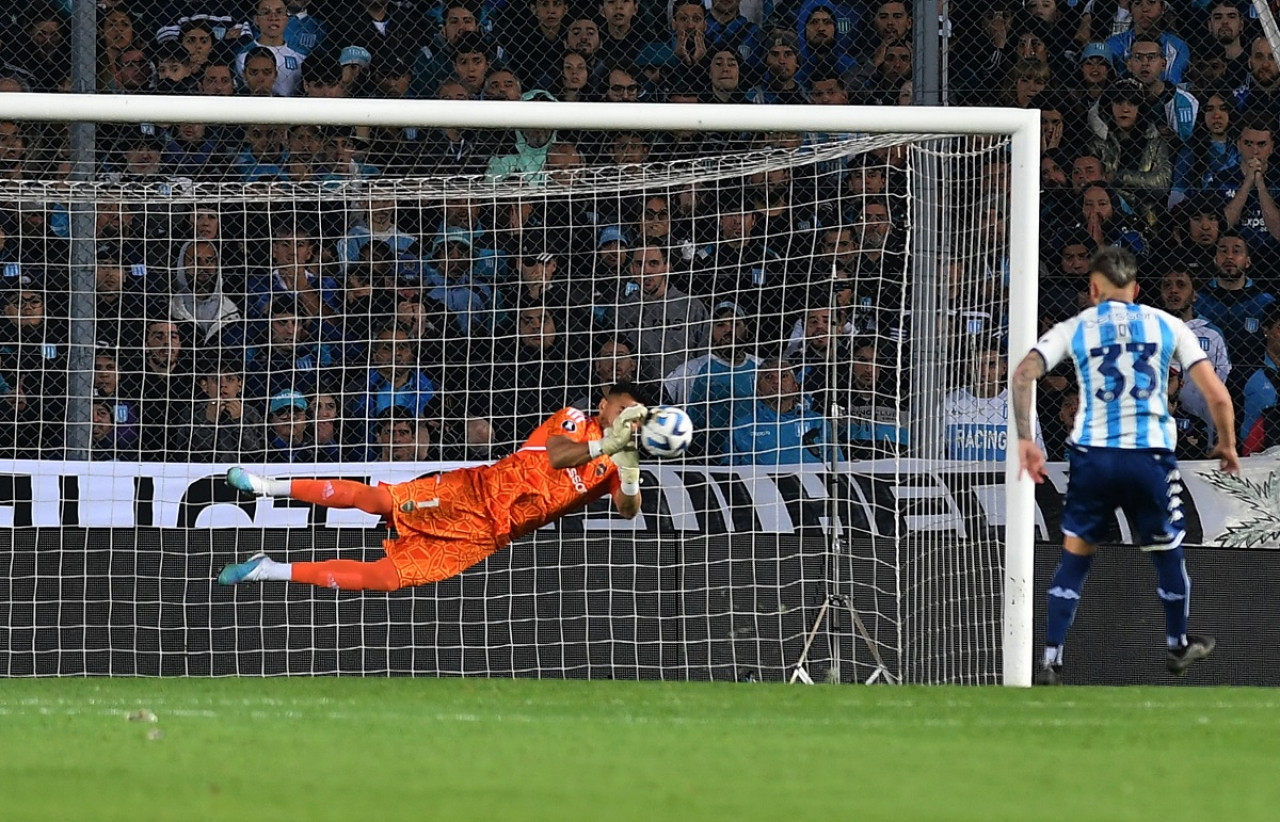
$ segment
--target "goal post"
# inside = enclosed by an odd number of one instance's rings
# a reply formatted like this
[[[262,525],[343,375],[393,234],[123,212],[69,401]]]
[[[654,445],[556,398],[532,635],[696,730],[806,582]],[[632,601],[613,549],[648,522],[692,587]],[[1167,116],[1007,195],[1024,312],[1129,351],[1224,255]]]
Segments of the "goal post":
[[[802,164],[845,163],[846,159],[891,144],[911,145],[904,190],[892,192],[905,202],[910,232],[909,278],[938,284],[930,300],[913,293],[898,308],[900,315],[897,332],[875,327],[869,334],[886,345],[907,326],[925,349],[929,343],[925,330],[948,323],[947,315],[965,307],[955,303],[947,305],[936,298],[946,293],[949,259],[964,257],[976,266],[992,255],[1005,257],[1008,281],[993,288],[1001,294],[1007,289],[1007,302],[997,309],[1008,321],[1001,331],[1008,358],[1018,359],[1034,342],[1037,329],[1037,282],[1039,266],[1039,115],[1035,110],[964,108],[777,106],[684,104],[538,103],[490,101],[445,101],[369,99],[223,98],[109,95],[14,94],[0,96],[0,120],[40,123],[191,123],[237,125],[243,124],[405,128],[448,127],[486,130],[535,129],[586,132],[671,132],[688,131],[754,134],[792,132],[844,135],[849,139],[834,142],[825,155],[821,144],[756,157],[748,152],[717,158],[714,162],[654,164],[629,177],[630,171],[611,171],[581,183],[581,195],[572,185],[565,191],[548,195],[545,188],[535,196],[581,196],[585,200],[605,202],[653,190],[674,191],[684,178],[702,180],[720,196],[727,196],[731,180],[775,169],[799,168]],[[999,590],[995,598],[994,637],[988,637],[985,627],[974,630],[976,645],[1000,644],[995,656],[981,671],[953,671],[944,663],[916,660],[914,630],[923,638],[932,632],[924,622],[952,606],[939,601],[956,594],[944,591],[936,576],[948,572],[916,566],[917,557],[896,554],[923,548],[937,556],[938,568],[955,568],[960,575],[976,570],[962,566],[971,559],[982,563],[982,555],[953,551],[943,538],[908,536],[902,523],[913,519],[909,474],[918,463],[920,472],[937,471],[942,457],[940,449],[907,452],[895,460],[865,463],[865,470],[890,479],[889,503],[872,496],[877,486],[869,480],[824,476],[819,478],[796,471],[798,500],[782,501],[780,472],[736,467],[733,479],[696,480],[678,464],[655,465],[650,476],[682,488],[681,493],[665,495],[653,516],[666,524],[704,513],[705,506],[721,505],[729,534],[760,529],[759,520],[771,517],[793,520],[810,517],[828,531],[847,527],[851,512],[833,504],[829,509],[805,513],[817,501],[838,496],[832,488],[844,489],[875,515],[888,507],[894,546],[883,548],[885,555],[863,555],[859,549],[820,552],[824,570],[815,570],[815,558],[796,555],[801,584],[817,583],[813,590],[837,590],[856,581],[876,602],[870,628],[830,630],[832,667],[838,674],[842,658],[866,666],[865,644],[873,645],[900,668],[894,677],[907,681],[1001,681],[1004,685],[1029,686],[1032,668],[1033,555],[1036,514],[1033,483],[1019,476],[1012,427],[1006,433],[1010,447],[1004,449],[1002,509],[985,512],[1003,536],[998,568],[984,567],[976,571]],[[733,577],[742,558],[709,547],[697,568],[666,568],[669,547],[660,540],[652,545],[638,537],[636,553],[645,555],[645,562],[620,575],[624,578],[654,578],[656,607],[662,616],[668,616],[664,597],[675,597],[682,622],[657,620],[656,637],[641,641],[639,627],[625,643],[618,637],[627,632],[616,620],[608,630],[613,647],[628,643],[627,664],[599,661],[589,640],[585,667],[569,664],[564,648],[555,649],[559,662],[544,665],[538,650],[535,661],[518,661],[530,645],[520,637],[528,625],[540,625],[536,617],[514,615],[518,598],[513,594],[497,606],[512,608],[512,613],[492,670],[573,675],[594,665],[620,665],[621,675],[663,675],[668,638],[675,636],[692,650],[681,651],[680,676],[702,677],[701,659],[716,678],[717,660],[738,655],[743,635],[760,647],[765,643],[762,626],[769,622],[770,614],[758,603],[749,629],[735,623],[742,596],[723,598],[722,571]],[[270,184],[247,184],[240,188],[218,189],[216,185],[196,183],[193,194],[124,183],[123,188],[76,182],[22,183],[0,188],[7,195],[46,199],[66,198],[72,213],[99,198],[119,198],[146,203],[147,198],[159,198],[167,203],[187,203],[201,196],[225,196],[246,212],[286,215],[296,201],[331,196],[342,201],[380,197],[425,200],[446,198],[454,191],[481,195],[496,204],[516,204],[530,191],[516,180],[453,185],[450,181],[403,180],[387,177],[288,188]],[[772,592],[760,599],[776,609],[776,619],[781,623],[788,614],[804,622],[767,628],[782,634],[776,648],[751,654],[781,654],[779,677],[791,675],[797,646],[816,626],[810,621],[818,605],[809,601],[800,606],[785,595]],[[606,561],[606,580],[592,576],[598,570],[589,556],[584,560],[565,560],[568,571],[540,596],[554,595],[562,600],[580,595],[588,612],[594,607],[592,597],[606,591],[610,602],[625,587],[614,581],[619,569]],[[413,639],[393,638],[400,624],[382,604],[354,605],[351,599],[336,600],[336,622],[369,614],[372,625],[381,629],[387,648],[380,670],[418,670],[414,665],[400,666],[397,655],[420,644],[415,632]],[[458,625],[446,644],[439,630],[434,636],[441,648],[451,642],[462,648],[462,658],[472,653],[474,625],[490,616],[488,606],[477,612],[460,601],[466,596],[489,597],[489,589],[482,579],[463,581],[448,612]],[[996,209],[1006,235],[993,240],[984,236],[985,225],[975,212],[986,206],[977,193],[998,156],[1004,160],[1006,178],[995,185],[1004,199]],[[894,366],[899,401],[913,390],[913,380],[928,376],[911,373],[912,358],[929,355],[913,351],[909,355],[898,353]],[[124,469],[109,477],[101,466],[82,477],[80,488],[123,488]],[[939,419],[912,421],[911,442],[939,441],[943,434]],[[131,494],[144,486],[153,490],[182,473],[170,465],[134,482]],[[809,266],[816,251],[797,250],[783,262],[792,267]],[[756,593],[773,585],[757,567],[746,572]],[[844,406],[840,372],[832,384],[833,409]],[[736,496],[743,487],[756,494],[753,511],[743,511],[744,502]],[[530,570],[530,603],[546,581]],[[147,605],[158,603],[163,611],[168,596],[160,592],[145,595]],[[930,157],[940,165],[955,164],[960,173],[931,171]],[[0,466],[17,474],[30,468],[19,459]],[[797,302],[776,320],[789,330]],[[633,591],[637,627],[647,608]],[[938,387],[955,387],[955,374],[934,378]],[[386,476],[412,476],[414,467],[406,464]],[[493,589],[501,599],[511,590],[505,579]],[[56,490],[51,479],[44,478],[35,492]],[[355,525],[359,518],[336,516],[328,521]],[[222,557],[227,549],[216,545],[207,549],[211,556]],[[849,471],[847,459],[835,458],[839,463],[836,475]],[[248,618],[245,608],[236,610],[237,628]],[[448,672],[469,671],[470,667],[454,668],[452,662],[439,668]],[[966,642],[970,639],[949,637],[938,646],[945,650],[948,642]],[[315,610],[323,610],[333,603],[315,598]],[[791,567],[792,558],[779,557],[778,567]],[[328,237],[335,249],[343,238],[341,233]],[[589,637],[594,625],[588,613],[584,629]],[[869,135],[883,135],[882,141],[858,142]],[[657,661],[641,664],[650,651],[658,655]],[[209,520],[192,519],[185,527],[208,524]],[[972,617],[968,614],[948,615],[960,623]],[[1003,141],[990,147],[980,141],[987,137]],[[151,521],[171,522],[158,510]],[[972,619],[988,620],[980,606]],[[72,303],[84,311],[85,294]],[[438,620],[443,612],[433,603],[431,612]],[[184,592],[179,599],[186,607],[192,595]],[[569,591],[576,579],[582,584],[582,591]],[[920,672],[904,677],[898,672],[915,670]],[[315,670],[334,670],[317,662]],[[960,159],[953,161],[948,153],[953,150]],[[994,247],[1006,242],[1007,252]],[[341,658],[343,639],[335,653]],[[851,607],[862,607],[856,596]],[[954,471],[978,470],[961,466]],[[923,599],[912,605],[912,595]],[[690,608],[705,608],[705,615]],[[541,639],[543,627],[534,629]],[[881,583],[882,573],[891,580]],[[818,282],[831,290],[826,280]],[[736,670],[730,662],[725,670]]]

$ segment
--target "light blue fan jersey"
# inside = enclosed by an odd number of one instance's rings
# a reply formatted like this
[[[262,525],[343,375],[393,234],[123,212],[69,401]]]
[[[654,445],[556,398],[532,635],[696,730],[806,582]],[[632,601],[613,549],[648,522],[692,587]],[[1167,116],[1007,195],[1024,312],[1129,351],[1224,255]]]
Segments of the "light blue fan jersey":
[[[1111,300],[1089,309],[1053,327],[1033,348],[1043,356],[1047,370],[1069,357],[1074,361],[1081,399],[1070,441],[1084,447],[1175,450],[1176,427],[1168,408],[1168,375],[1171,361],[1176,358],[1185,370],[1207,357],[1195,334],[1180,320],[1157,308]]]

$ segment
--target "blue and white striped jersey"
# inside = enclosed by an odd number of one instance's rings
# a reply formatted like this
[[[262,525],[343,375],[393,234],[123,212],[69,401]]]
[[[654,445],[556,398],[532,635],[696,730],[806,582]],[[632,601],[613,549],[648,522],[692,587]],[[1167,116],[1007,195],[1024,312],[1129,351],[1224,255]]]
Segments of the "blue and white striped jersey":
[[[1081,312],[1075,317],[1054,326],[1033,348],[1041,354],[1048,370],[1069,356],[1074,362],[1080,389],[1080,403],[1070,440],[1080,446],[1134,449],[1175,449],[1177,429],[1168,409],[1168,371],[1175,356],[1185,370],[1207,357],[1195,334],[1179,319],[1157,308],[1111,300]]]

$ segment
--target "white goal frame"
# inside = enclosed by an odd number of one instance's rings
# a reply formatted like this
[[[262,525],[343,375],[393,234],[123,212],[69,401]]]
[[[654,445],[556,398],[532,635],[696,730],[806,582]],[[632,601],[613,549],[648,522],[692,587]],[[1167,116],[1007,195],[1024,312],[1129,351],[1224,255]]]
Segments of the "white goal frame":
[[[912,133],[931,136],[1006,135],[1010,138],[1010,212],[1009,355],[1018,358],[1036,341],[1038,311],[1040,118],[1038,110],[997,108],[723,105],[699,104],[589,103],[525,104],[521,102],[358,99],[103,95],[22,93],[0,95],[0,118],[39,122],[263,124],[286,125],[300,124],[400,127],[444,126],[489,129],[549,129],[750,132]],[[1032,684],[1035,503],[1033,482],[1019,475],[1017,448],[1008,448],[1005,469],[1005,534],[1002,624],[1003,684],[1024,687]]]

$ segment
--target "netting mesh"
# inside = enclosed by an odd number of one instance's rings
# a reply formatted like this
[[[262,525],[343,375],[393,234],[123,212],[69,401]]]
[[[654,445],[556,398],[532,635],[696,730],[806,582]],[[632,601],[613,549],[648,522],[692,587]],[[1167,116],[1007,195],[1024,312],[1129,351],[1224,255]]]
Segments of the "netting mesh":
[[[979,353],[997,349],[1006,319],[999,268],[1007,204],[1007,142],[922,135],[808,139],[801,134],[744,136],[739,152],[662,162],[552,167],[505,176],[204,182],[184,179],[0,183],[12,262],[1,372],[10,388],[3,446],[14,478],[8,603],[41,600],[52,584],[67,613],[33,612],[31,633],[13,632],[9,672],[392,672],[701,678],[784,677],[826,601],[836,602],[807,661],[812,674],[846,682],[879,674],[921,680],[996,681],[999,559],[994,527],[965,533],[919,509],[916,490],[998,455],[964,450],[1004,424],[973,403],[940,416],[939,397],[1003,388],[970,369]],[[226,466],[242,463],[273,477],[339,476],[389,482],[506,455],[564,405],[592,411],[615,380],[634,379],[691,413],[699,433],[683,462],[647,466],[644,515],[633,525],[594,505],[457,579],[371,605],[311,589],[229,594],[210,585],[216,567],[260,547],[291,559],[377,555],[377,517],[277,501],[248,502],[220,481]],[[114,534],[103,547],[42,552],[56,526]],[[919,256],[913,238],[925,230],[965,274]],[[186,650],[169,660],[156,617],[180,627]],[[122,630],[135,619],[159,632],[158,650]],[[949,209],[921,208],[923,189],[953,193]],[[158,546],[129,553],[118,540],[155,533]],[[68,653],[68,624],[96,654]],[[102,598],[113,606],[103,626],[88,604]],[[956,540],[978,545],[958,568]]]

